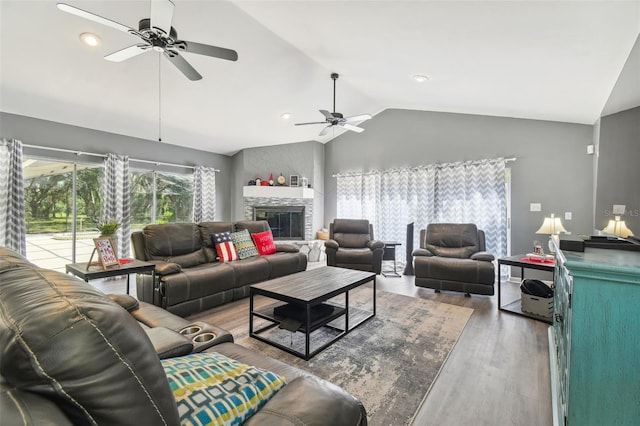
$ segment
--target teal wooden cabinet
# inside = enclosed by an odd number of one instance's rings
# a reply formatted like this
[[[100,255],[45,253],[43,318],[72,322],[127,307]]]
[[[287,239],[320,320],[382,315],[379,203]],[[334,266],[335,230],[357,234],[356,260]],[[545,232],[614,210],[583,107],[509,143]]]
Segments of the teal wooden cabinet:
[[[557,251],[554,275],[554,323],[549,329],[549,348],[554,416],[554,424],[574,426],[581,425],[640,425],[640,252],[586,248],[585,252]]]

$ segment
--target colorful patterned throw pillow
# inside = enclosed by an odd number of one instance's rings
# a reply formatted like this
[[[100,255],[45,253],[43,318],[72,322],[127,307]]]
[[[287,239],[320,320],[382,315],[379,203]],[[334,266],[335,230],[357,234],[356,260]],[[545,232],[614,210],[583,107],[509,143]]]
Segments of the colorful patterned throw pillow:
[[[243,259],[248,258],[254,256],[259,256],[259,254],[248,230],[245,229],[237,232],[231,233],[231,238],[236,251],[238,255],[239,259]]]
[[[238,257],[232,241],[231,240],[231,232],[225,232],[221,233],[217,233],[210,235],[215,245],[218,256],[220,262],[226,262],[238,259]]]
[[[271,229],[266,231],[252,234],[252,237],[255,244],[260,255],[266,255],[271,254],[276,252],[276,246],[272,234]]]
[[[216,352],[200,353],[161,360],[177,405],[182,425],[240,425],[258,410],[286,384],[284,377],[256,367],[244,364]]]

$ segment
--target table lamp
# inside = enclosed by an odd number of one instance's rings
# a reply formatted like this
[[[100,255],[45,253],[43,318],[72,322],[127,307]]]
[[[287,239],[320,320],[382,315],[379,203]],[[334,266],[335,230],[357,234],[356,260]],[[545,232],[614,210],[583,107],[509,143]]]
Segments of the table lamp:
[[[602,232],[615,235],[624,238],[629,236],[633,236],[633,232],[627,227],[624,220],[621,220],[621,216],[615,216],[613,220],[609,220],[608,224],[602,231]]]
[[[535,232],[538,234],[543,234],[550,235],[549,244],[548,242],[550,252],[555,253],[553,241],[558,239],[558,234],[561,232],[567,232],[563,226],[559,217],[555,217],[553,213],[549,217],[545,217],[542,226]]]

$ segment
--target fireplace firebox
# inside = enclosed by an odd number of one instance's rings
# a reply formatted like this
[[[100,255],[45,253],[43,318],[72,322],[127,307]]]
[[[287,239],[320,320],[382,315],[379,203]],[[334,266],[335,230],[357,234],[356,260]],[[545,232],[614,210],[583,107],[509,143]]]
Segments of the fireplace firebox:
[[[268,222],[275,240],[304,240],[305,224],[304,206],[253,206],[253,220],[265,220]]]

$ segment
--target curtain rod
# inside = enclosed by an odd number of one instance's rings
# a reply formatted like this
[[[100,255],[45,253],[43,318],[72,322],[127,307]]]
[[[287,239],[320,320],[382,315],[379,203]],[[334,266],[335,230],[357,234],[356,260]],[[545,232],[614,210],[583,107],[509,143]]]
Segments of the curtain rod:
[[[332,177],[336,178],[339,174],[346,175],[365,175],[379,172],[383,172],[391,170],[397,170],[395,169],[388,169],[384,170],[374,170],[366,172],[352,172],[338,173],[332,174]],[[455,164],[453,163],[438,163],[440,164],[435,164],[424,166],[408,167],[408,169],[416,169],[426,167],[438,167],[442,166],[446,164]],[[503,160],[505,163],[517,161],[516,157],[504,158]],[[473,161],[463,162],[464,163],[468,163],[473,164],[478,163],[486,160],[471,160]]]
[[[42,146],[27,144],[23,144],[23,147],[46,150],[69,153],[79,156],[85,155],[105,158],[108,155],[104,154],[94,153],[75,150]],[[130,158],[129,161],[134,162],[138,162],[159,165],[192,169],[195,169],[195,166],[185,165],[163,162],[148,160]],[[215,172],[220,172],[220,169],[214,169]]]

